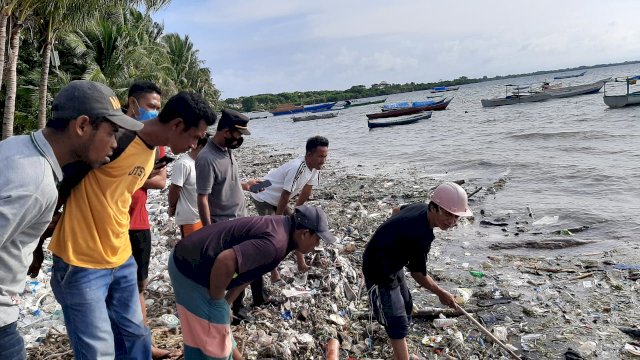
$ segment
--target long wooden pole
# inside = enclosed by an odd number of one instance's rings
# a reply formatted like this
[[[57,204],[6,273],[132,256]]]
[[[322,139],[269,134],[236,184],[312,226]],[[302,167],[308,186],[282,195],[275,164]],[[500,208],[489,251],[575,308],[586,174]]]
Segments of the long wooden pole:
[[[471,315],[465,311],[462,307],[456,305],[456,308],[461,312],[468,318],[481,330],[495,342],[501,347],[509,353],[513,358],[513,359],[520,360],[522,359],[508,347],[504,344],[488,330],[481,324]]]

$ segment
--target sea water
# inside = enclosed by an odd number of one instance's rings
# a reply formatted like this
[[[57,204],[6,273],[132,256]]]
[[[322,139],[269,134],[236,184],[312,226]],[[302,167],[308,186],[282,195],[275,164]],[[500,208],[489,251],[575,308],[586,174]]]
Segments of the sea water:
[[[475,204],[490,214],[510,214],[526,217],[529,207],[535,218],[558,217],[557,227],[561,229],[585,226],[590,228],[579,234],[581,239],[599,240],[602,248],[619,246],[622,241],[633,241],[640,227],[640,106],[610,110],[603,102],[603,92],[575,97],[484,109],[479,101],[483,98],[505,96],[504,84],[540,84],[545,80],[565,86],[589,83],[605,78],[640,74],[640,64],[590,69],[584,77],[553,81],[553,74],[508,79],[465,85],[455,92],[446,92],[444,96],[455,96],[447,110],[434,112],[431,119],[408,125],[368,130],[365,114],[380,111],[380,104],[344,109],[335,118],[293,123],[288,115],[250,121],[252,136],[246,137],[249,142],[274,144],[284,151],[294,151],[303,155],[306,138],[315,135],[327,136],[330,141],[330,161],[337,160],[349,171],[384,177],[402,177],[412,179],[418,184],[432,178],[442,181],[464,179],[476,186],[488,187],[503,176],[507,181],[503,189]],[[427,91],[389,95],[386,102],[421,101],[432,95]],[[607,92],[624,93],[623,85],[607,86]]]

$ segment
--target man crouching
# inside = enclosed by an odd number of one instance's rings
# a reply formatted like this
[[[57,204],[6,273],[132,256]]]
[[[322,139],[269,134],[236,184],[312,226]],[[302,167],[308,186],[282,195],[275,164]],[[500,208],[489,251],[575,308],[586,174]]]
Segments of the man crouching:
[[[310,206],[298,206],[293,215],[283,216],[244,217],[209,225],[191,235],[177,244],[169,259],[169,272],[175,295],[177,308],[183,334],[185,359],[241,359],[241,355],[235,346],[230,328],[231,311],[230,304],[247,285],[264,274],[272,270],[293,250],[306,254],[318,246],[321,239],[330,244],[337,240],[329,231],[327,217],[321,208]]]

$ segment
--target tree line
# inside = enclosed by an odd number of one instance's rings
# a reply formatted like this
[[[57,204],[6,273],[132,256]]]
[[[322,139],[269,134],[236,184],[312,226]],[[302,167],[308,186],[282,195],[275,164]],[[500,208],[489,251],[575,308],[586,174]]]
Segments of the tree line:
[[[492,77],[470,78],[463,76],[453,80],[441,80],[437,82],[421,83],[390,84],[383,82],[369,86],[357,85],[345,90],[337,90],[294,92],[289,92],[274,94],[262,94],[236,98],[228,98],[223,101],[224,106],[233,108],[247,112],[254,111],[268,111],[281,104],[305,105],[373,97],[408,92],[426,90],[442,86],[454,86],[489,81],[506,79],[527,76],[552,74],[568,71],[584,70],[610,66],[634,64],[640,63],[640,61],[626,61],[624,62],[567,68],[552,70],[545,70],[527,73],[504,75],[499,75]]]
[[[166,99],[181,90],[198,92],[213,106],[217,105],[220,94],[212,80],[212,74],[199,57],[198,51],[188,36],[165,32],[162,24],[153,20],[152,14],[169,4],[171,0],[0,0],[0,93],[0,108],[4,109],[3,114],[2,139],[45,126],[53,96],[64,86],[72,80],[83,79],[104,83],[113,89],[124,104],[128,88],[133,81],[137,79],[153,81],[160,86]]]

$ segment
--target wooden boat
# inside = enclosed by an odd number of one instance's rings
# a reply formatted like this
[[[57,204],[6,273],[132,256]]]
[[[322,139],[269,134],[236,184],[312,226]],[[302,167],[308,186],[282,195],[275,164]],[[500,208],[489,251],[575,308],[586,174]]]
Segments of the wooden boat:
[[[421,112],[430,111],[437,111],[446,109],[449,104],[453,98],[448,98],[434,104],[425,106],[417,107],[401,108],[401,109],[386,111],[382,111],[378,113],[366,114],[367,118],[372,119],[383,118],[396,117],[400,116],[416,114]]]
[[[546,93],[552,95],[552,98],[562,98],[580,95],[590,94],[599,92],[600,90],[609,79],[604,79],[592,83],[580,85],[561,87],[551,87],[545,88],[540,92]]]
[[[368,119],[367,123],[369,128],[386,127],[398,125],[402,125],[414,123],[420,120],[428,119],[432,116],[432,112],[431,111],[423,113],[418,115],[392,119],[384,120],[380,121],[372,120]]]
[[[314,120],[321,119],[332,118],[336,117],[339,114],[335,113],[326,113],[324,114],[312,114],[304,116],[296,116],[292,117],[293,122],[296,122]]]
[[[605,104],[611,108],[619,108],[621,107],[640,104],[640,91],[630,91],[630,85],[635,85],[638,79],[640,81],[640,76],[628,77],[630,78],[615,79],[614,82],[626,82],[626,95],[607,95],[606,90],[606,85],[603,98]]]
[[[516,85],[505,85],[505,97],[501,98],[486,99],[482,99],[481,103],[483,107],[492,107],[522,103],[535,102],[543,101],[556,98],[562,98],[599,92],[600,90],[608,79],[604,79],[593,83],[588,84],[564,87],[554,87],[544,88],[535,91],[531,90],[527,92],[522,92],[516,90],[509,94],[509,91],[513,89]]]
[[[502,98],[482,99],[481,103],[483,107],[494,107],[498,106],[511,105],[520,103],[535,102],[551,99],[551,95],[544,93],[528,93],[530,92],[522,93],[517,91],[512,94],[507,94]]]
[[[275,109],[268,111],[271,113],[275,116],[292,114],[297,113],[304,112],[304,107],[291,104],[280,104]]]
[[[459,89],[459,86],[453,86],[449,87],[445,86],[441,86],[439,87],[435,87],[429,91],[432,93],[444,92],[451,91],[455,91]]]
[[[435,100],[418,101],[410,102],[398,102],[394,103],[386,104],[381,108],[383,112],[407,108],[416,107],[422,107],[426,106],[435,105],[444,102],[445,98],[441,98],[443,99]]]
[[[332,108],[338,102],[333,102],[329,103],[311,105],[307,105],[303,107],[305,112],[315,112],[330,111]]]
[[[344,107],[354,107],[363,106],[367,105],[384,103],[387,99],[388,98],[383,98],[385,99],[371,101],[365,102],[354,102],[350,100],[348,102]]]
[[[583,72],[575,74],[572,74],[555,76],[554,79],[558,80],[559,79],[563,79],[576,77],[580,77],[585,75],[586,73],[586,71],[583,71]]]

